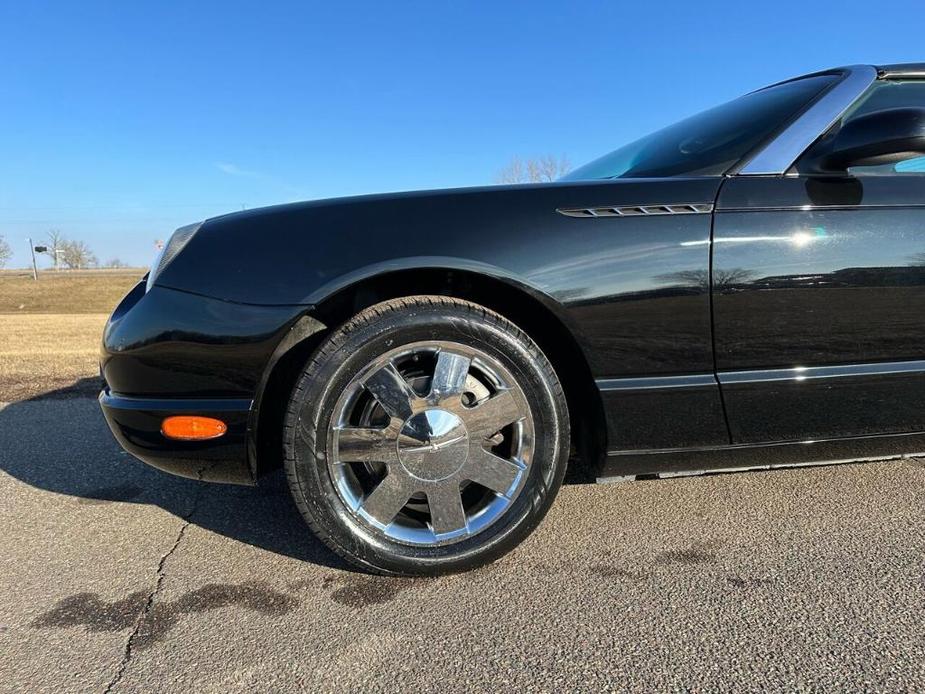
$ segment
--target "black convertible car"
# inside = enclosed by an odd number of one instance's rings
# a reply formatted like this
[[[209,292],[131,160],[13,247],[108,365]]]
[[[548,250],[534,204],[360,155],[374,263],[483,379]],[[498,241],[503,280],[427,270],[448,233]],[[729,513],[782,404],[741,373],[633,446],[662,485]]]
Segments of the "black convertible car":
[[[251,484],[282,464],[295,501],[316,536],[360,567],[388,574],[425,574],[465,569],[493,560],[527,536],[550,507],[569,463],[579,474],[600,480],[893,457],[925,450],[925,65],[848,66],[768,86],[636,141],[550,184],[419,192],[308,202],[231,214],[176,230],[147,276],[118,306],[104,331],[101,406],[118,441],[135,456],[162,469],[202,480]]]

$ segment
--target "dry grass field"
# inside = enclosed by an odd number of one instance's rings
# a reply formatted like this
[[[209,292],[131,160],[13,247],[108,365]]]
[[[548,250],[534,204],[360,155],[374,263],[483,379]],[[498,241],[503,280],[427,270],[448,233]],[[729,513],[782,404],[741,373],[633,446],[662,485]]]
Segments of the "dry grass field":
[[[21,400],[55,390],[69,388],[77,381],[98,374],[99,346],[103,327],[109,314],[97,313],[93,314],[44,314],[0,315],[0,401],[8,402]],[[90,395],[92,392],[78,392],[76,388],[72,395]]]
[[[0,401],[16,401],[63,389],[65,394],[77,396],[94,395],[96,390],[95,381],[73,387],[79,380],[98,375],[99,344],[106,318],[121,298],[144,275],[142,269],[112,271],[42,272],[37,282],[25,271],[0,271]]]
[[[31,272],[23,270],[0,271],[0,314],[20,314],[24,313],[63,314],[110,313],[119,301],[145,273],[144,269],[135,268],[115,270],[40,271],[38,281],[33,280]]]

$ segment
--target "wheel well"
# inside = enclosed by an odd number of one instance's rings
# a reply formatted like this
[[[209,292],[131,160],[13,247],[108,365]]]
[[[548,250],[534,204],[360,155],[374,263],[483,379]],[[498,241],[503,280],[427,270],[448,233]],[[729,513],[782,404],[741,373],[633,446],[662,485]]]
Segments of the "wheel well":
[[[278,467],[282,458],[281,425],[290,394],[299,373],[310,356],[330,332],[360,311],[379,302],[400,297],[425,294],[449,296],[474,302],[499,313],[525,331],[546,354],[561,380],[566,397],[571,421],[572,457],[569,468],[569,480],[586,481],[594,477],[606,451],[606,430],[602,402],[584,355],[573,335],[554,312],[529,294],[500,280],[473,272],[436,269],[415,269],[378,275],[343,289],[316,306],[312,315],[329,327],[298,343],[275,363],[263,392],[259,414],[257,452],[258,477]]]

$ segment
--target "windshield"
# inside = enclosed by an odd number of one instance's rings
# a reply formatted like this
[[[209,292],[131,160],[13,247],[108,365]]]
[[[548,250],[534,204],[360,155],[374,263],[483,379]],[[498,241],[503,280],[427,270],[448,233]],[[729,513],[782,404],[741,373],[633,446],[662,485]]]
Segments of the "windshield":
[[[722,175],[771,135],[790,121],[839,79],[839,75],[823,75],[798,79],[754,92],[686,119],[640,139],[573,171],[559,180],[581,180],[611,178],[639,178]]]

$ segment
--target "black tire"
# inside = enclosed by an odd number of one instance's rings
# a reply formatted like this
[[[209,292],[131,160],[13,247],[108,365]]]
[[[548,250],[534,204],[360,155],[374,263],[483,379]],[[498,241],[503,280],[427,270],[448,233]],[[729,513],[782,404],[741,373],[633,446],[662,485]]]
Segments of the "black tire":
[[[392,575],[433,575],[467,570],[491,562],[514,548],[538,525],[553,501],[565,473],[569,451],[569,420],[565,398],[554,369],[537,345],[520,329],[500,315],[471,302],[439,296],[413,296],[384,302],[366,309],[335,330],[315,352],[304,369],[293,392],[286,412],[283,435],[286,477],[296,504],[314,534],[336,553],[358,567],[371,572]],[[529,403],[533,420],[533,458],[519,493],[494,523],[476,534],[450,545],[430,546],[409,545],[386,537],[349,509],[340,496],[328,468],[328,437],[337,402],[347,387],[363,368],[391,349],[423,340],[448,340],[475,348],[505,365]]]

